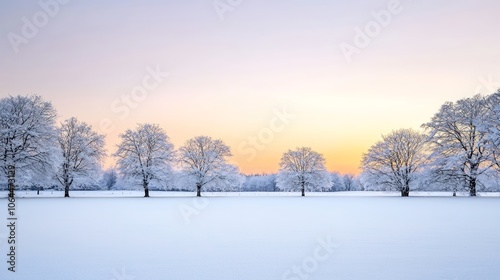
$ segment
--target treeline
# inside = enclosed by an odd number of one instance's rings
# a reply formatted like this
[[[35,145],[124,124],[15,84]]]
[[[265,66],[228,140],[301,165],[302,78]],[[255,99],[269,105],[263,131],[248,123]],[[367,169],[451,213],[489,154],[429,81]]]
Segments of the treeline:
[[[411,190],[442,190],[451,191],[455,194],[459,191],[466,191],[471,196],[476,196],[478,190],[487,191],[498,190],[500,162],[500,90],[488,96],[478,95],[453,102],[445,102],[429,122],[422,125],[423,132],[410,129],[400,129],[382,137],[380,141],[373,145],[363,157],[362,162],[363,172],[360,179],[367,189],[384,189],[400,191],[402,196],[408,196]]]
[[[473,197],[480,191],[491,191],[498,190],[500,163],[500,91],[487,96],[478,95],[453,102],[446,102],[428,123],[422,124],[422,132],[411,129],[400,129],[384,136],[364,154],[361,162],[362,172],[358,177],[328,172],[324,156],[308,147],[301,147],[285,152],[280,161],[278,174],[244,175],[229,160],[232,156],[231,149],[222,140],[204,136],[198,136],[186,141],[184,145],[176,149],[163,129],[157,124],[140,124],[119,134],[120,142],[110,155],[104,149],[105,137],[86,123],[72,117],[56,125],[56,112],[51,103],[38,96],[10,96],[0,100],[0,171],[1,187],[8,188],[7,182],[15,182],[10,189],[63,189],[67,198],[71,190],[106,190],[143,188],[145,197],[149,197],[149,190],[195,191],[197,196],[201,196],[202,191],[298,191],[303,196],[308,192],[379,190],[400,191],[402,196],[408,196],[411,191],[466,191]],[[116,161],[116,167],[102,171],[103,158],[111,155]]]
[[[73,117],[56,124],[56,112],[51,103],[36,95],[30,96],[10,96],[0,100],[0,164],[3,186],[11,191],[18,189],[63,189],[66,197],[70,197],[70,190],[131,189],[141,187],[144,191],[144,196],[149,198],[149,190],[183,190],[196,191],[197,196],[201,196],[201,191],[300,191],[304,196],[306,191],[353,190],[352,177],[336,177],[326,171],[324,156],[304,146],[284,153],[280,163],[280,170],[279,174],[243,176],[236,165],[230,164],[231,150],[222,140],[204,136],[198,136],[186,141],[184,145],[176,149],[163,129],[157,124],[139,124],[133,129],[128,129],[119,135],[120,141],[115,150],[110,154],[116,161],[116,167],[102,172],[102,161],[109,155],[105,149],[105,136],[99,133],[88,124]]]
[[[128,190],[137,190],[138,186],[133,185],[119,177],[117,170],[112,168],[102,171],[95,182],[87,183],[74,183],[71,189],[81,191],[105,191]],[[244,175],[244,180],[239,188],[228,191],[255,192],[278,192],[283,191],[278,188],[276,182],[277,174],[252,174],[248,175]],[[361,191],[365,190],[358,177],[350,174],[331,173],[332,179],[332,184],[330,189],[324,190],[327,192],[353,191]],[[24,185],[18,185],[19,190],[43,191],[52,190],[61,190],[63,187],[55,182],[51,184],[28,183]],[[182,184],[176,184],[175,178],[168,187],[154,182],[148,188],[153,191],[192,191],[192,189]],[[7,183],[0,183],[0,190],[8,190]]]

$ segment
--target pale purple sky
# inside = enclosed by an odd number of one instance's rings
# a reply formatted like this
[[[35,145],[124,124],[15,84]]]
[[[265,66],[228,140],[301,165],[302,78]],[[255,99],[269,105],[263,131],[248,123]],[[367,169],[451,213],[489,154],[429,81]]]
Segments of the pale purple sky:
[[[391,21],[348,61],[339,47],[342,43],[354,45],[355,28],[363,28],[374,19],[372,13],[387,9],[390,1],[357,1],[295,0],[282,1],[244,0],[220,17],[211,0],[165,1],[89,1],[73,0],[63,5],[24,43],[11,43],[13,34],[23,37],[23,16],[33,23],[33,16],[43,10],[37,1],[1,1],[0,6],[0,63],[0,96],[36,93],[53,102],[62,119],[75,116],[107,134],[108,150],[112,153],[119,133],[139,122],[160,123],[177,147],[189,138],[202,134],[222,139],[232,148],[236,162],[244,172],[276,172],[281,154],[289,148],[308,146],[326,155],[329,169],[356,173],[361,155],[383,134],[399,128],[416,128],[430,119],[444,101],[451,101],[480,92],[487,94],[500,87],[500,38],[498,34],[500,1],[415,1],[399,1],[400,12],[391,16]],[[170,73],[141,100],[125,106],[129,113],[123,113],[123,99],[149,75],[148,67]],[[284,106],[294,117],[269,135],[270,123]],[[264,140],[255,145],[247,139],[260,136]],[[112,129],[102,126],[102,120],[113,125]]]

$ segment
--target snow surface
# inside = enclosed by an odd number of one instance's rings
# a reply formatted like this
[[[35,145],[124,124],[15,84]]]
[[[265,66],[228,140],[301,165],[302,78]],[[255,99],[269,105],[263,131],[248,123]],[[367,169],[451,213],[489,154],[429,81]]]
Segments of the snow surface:
[[[82,197],[84,192],[74,192],[72,198],[21,198],[17,200],[18,232],[17,273],[8,272],[6,261],[0,262],[0,279],[75,280],[81,279],[130,280],[179,279],[277,279],[410,279],[462,280],[467,279],[500,279],[500,201],[498,197],[411,197],[369,196],[365,193],[352,193],[357,196],[326,196],[315,194],[309,197],[297,197],[297,193],[287,193],[287,197],[273,195],[253,197],[248,193],[213,196],[201,199],[185,196],[193,193],[177,193],[178,197],[153,197],[149,198],[129,197],[113,198],[117,190],[112,195],[104,191],[100,197]],[[0,228],[1,259],[5,260],[7,228],[3,224]],[[6,225],[7,199],[1,198],[0,203],[0,222]],[[325,258],[325,251],[321,245],[330,238],[335,244]],[[297,264],[303,272],[302,278],[289,272]],[[140,192],[124,191],[123,196],[140,196]],[[318,249],[322,252],[321,259],[316,258]],[[152,192],[153,196],[166,195],[160,192]],[[85,192],[96,196],[98,192]],[[62,195],[56,191],[50,195]]]

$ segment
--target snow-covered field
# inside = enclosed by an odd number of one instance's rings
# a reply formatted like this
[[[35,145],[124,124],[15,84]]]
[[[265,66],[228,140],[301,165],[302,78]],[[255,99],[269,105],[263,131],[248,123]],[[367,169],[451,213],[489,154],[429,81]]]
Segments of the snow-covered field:
[[[259,195],[248,193],[219,194],[200,199],[189,197],[193,193],[152,193],[152,198],[140,198],[141,192],[74,192],[72,198],[28,198],[37,194],[29,192],[17,200],[17,273],[7,272],[6,254],[7,218],[7,199],[0,199],[0,244],[1,248],[0,279],[53,280],[101,279],[106,280],[201,279],[228,279],[382,279],[386,280],[423,279],[429,280],[500,279],[500,199],[496,197],[451,197],[441,193],[433,197],[402,197],[383,196],[379,193],[358,193],[321,195],[313,194],[309,197],[297,197],[296,193]],[[61,196],[59,192],[44,192],[40,196]]]
[[[108,197],[112,198],[129,197],[144,197],[144,191],[116,190],[112,191],[71,191],[69,196],[73,197],[86,198],[84,197],[103,198]],[[240,196],[249,197],[271,197],[294,196],[299,196],[298,192],[204,192],[202,196],[211,197],[236,197]],[[399,192],[381,191],[352,191],[348,192],[320,192],[306,193],[306,196],[310,196],[314,197],[321,196],[370,196],[397,197],[401,196]],[[64,197],[64,192],[48,190],[37,193],[36,191],[16,191],[16,197],[23,198],[36,198],[59,197]],[[158,191],[151,191],[150,194],[153,197],[193,197],[195,192]],[[424,197],[447,197],[452,196],[452,192],[436,192],[412,191],[409,196]],[[485,197],[500,197],[500,192],[478,192],[476,196]],[[8,195],[8,191],[0,191],[0,198],[6,198]],[[456,196],[469,196],[468,192],[458,192]]]

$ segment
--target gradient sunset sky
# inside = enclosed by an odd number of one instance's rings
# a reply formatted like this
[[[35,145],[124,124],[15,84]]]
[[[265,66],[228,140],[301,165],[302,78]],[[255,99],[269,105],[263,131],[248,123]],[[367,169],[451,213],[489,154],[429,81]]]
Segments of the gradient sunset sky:
[[[401,0],[399,13],[392,15],[390,22],[348,61],[339,46],[344,43],[354,45],[355,28],[363,29],[374,20],[373,12],[387,9],[392,1],[289,0],[285,1],[244,0],[222,15],[213,3],[239,3],[234,0],[122,1],[90,1],[72,0],[60,5],[47,22],[22,43],[13,47],[12,34],[21,35],[26,21],[43,21],[42,8],[37,1],[1,1],[0,6],[0,96],[38,94],[53,102],[62,120],[73,116],[87,122],[106,135],[108,153],[114,152],[119,133],[140,123],[158,123],[163,127],[177,148],[193,136],[206,135],[221,139],[233,149],[234,161],[244,173],[276,172],[282,152],[300,146],[308,146],[325,155],[329,171],[357,173],[361,155],[384,134],[399,128],[419,128],[422,123],[427,122],[445,101],[452,101],[478,93],[488,94],[500,87],[499,1],[431,1]],[[156,68],[169,74],[153,89],[147,90],[147,96],[131,106],[122,102]],[[249,136],[266,140],[253,149]],[[292,117],[283,122],[276,113],[284,110]],[[125,114],[123,106],[131,111]]]

